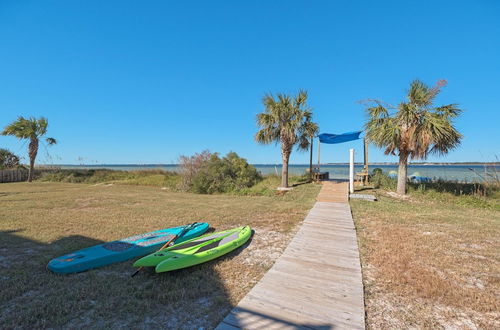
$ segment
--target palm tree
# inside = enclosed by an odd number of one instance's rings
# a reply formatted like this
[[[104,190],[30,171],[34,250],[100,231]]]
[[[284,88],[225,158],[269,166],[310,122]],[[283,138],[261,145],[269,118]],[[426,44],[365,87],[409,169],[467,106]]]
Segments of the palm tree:
[[[444,155],[460,144],[462,136],[453,125],[453,119],[459,115],[462,111],[457,104],[450,104],[437,107],[433,106],[433,102],[436,96],[446,84],[446,80],[441,80],[432,88],[417,79],[411,83],[406,102],[402,102],[396,107],[387,106],[383,102],[372,100],[372,106],[367,108],[368,120],[365,126],[367,139],[380,148],[385,148],[385,154],[399,155],[397,194],[406,195],[407,167],[409,159],[424,159],[430,154]]]
[[[20,139],[29,139],[30,143],[29,144],[28,152],[30,160],[30,165],[28,178],[28,182],[31,182],[33,178],[35,160],[38,152],[39,140],[47,133],[48,122],[46,118],[42,117],[38,119],[33,117],[25,118],[23,116],[19,116],[17,120],[5,127],[1,134],[14,136]],[[46,142],[50,145],[56,144],[56,140],[53,138],[45,138]]]
[[[306,91],[299,91],[297,95],[293,96],[282,94],[277,94],[276,98],[271,94],[266,94],[263,99],[265,110],[261,113],[257,115],[257,124],[260,129],[255,135],[255,139],[258,143],[265,144],[269,144],[273,142],[281,144],[282,165],[282,176],[281,187],[288,188],[288,167],[289,159],[293,148],[296,144],[298,150],[307,150],[310,144],[309,139],[317,133],[318,129],[318,125],[312,122],[312,111],[306,104],[308,95]]]

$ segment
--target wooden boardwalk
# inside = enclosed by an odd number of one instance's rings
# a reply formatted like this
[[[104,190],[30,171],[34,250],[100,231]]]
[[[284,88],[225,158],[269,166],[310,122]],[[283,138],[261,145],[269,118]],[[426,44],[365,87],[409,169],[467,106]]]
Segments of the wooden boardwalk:
[[[364,329],[364,306],[362,281],[356,234],[348,201],[348,183],[327,181],[323,186],[318,196],[318,200],[310,211],[297,233],[282,255],[258,283],[225,318],[218,326],[218,330],[238,329]]]

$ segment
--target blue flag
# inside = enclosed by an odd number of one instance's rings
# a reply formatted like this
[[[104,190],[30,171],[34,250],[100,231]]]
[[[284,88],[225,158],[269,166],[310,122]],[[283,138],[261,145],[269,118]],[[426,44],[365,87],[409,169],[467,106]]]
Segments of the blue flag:
[[[351,132],[340,134],[335,134],[323,133],[318,135],[319,139],[321,143],[330,144],[336,144],[356,140],[360,138],[359,135],[363,132],[361,131],[354,131],[356,132]]]

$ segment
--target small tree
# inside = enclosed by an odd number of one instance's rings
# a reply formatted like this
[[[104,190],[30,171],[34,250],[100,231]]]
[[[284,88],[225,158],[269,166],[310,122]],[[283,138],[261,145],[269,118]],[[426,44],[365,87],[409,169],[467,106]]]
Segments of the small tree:
[[[293,97],[289,95],[281,94],[277,94],[276,98],[271,94],[264,95],[263,102],[265,107],[264,112],[257,115],[257,124],[261,129],[255,134],[255,139],[258,143],[265,144],[269,144],[273,142],[281,144],[282,168],[282,175],[281,186],[285,188],[288,187],[288,169],[289,159],[293,148],[296,144],[298,150],[303,151],[308,150],[310,144],[309,140],[318,132],[318,125],[312,122],[312,112],[310,107],[306,104],[308,96],[306,91],[300,91],[297,95]]]
[[[462,111],[457,104],[450,104],[437,107],[432,106],[436,96],[446,84],[446,80],[441,80],[432,88],[417,79],[411,83],[406,102],[402,102],[396,107],[386,106],[381,101],[372,100],[373,106],[367,108],[368,120],[365,126],[367,139],[377,146],[385,149],[385,154],[399,155],[397,194],[406,194],[407,168],[409,159],[424,159],[430,154],[444,155],[460,144],[462,136],[453,125],[453,119],[459,115]]]
[[[33,178],[35,161],[38,152],[39,142],[40,138],[44,137],[47,132],[48,122],[46,118],[42,117],[38,119],[33,117],[27,118],[21,116],[16,120],[5,127],[1,134],[14,136],[20,139],[27,139],[30,141],[28,149],[28,152],[30,160],[30,165],[28,178],[28,182],[31,182]],[[56,144],[56,140],[53,138],[45,138],[46,142],[50,145]]]
[[[207,194],[217,193],[232,192],[251,187],[257,183],[262,179],[259,172],[243,158],[239,157],[236,153],[230,152],[224,157],[220,158],[217,153],[211,153],[208,151],[204,151],[189,157],[185,156],[180,156],[180,167],[183,180],[183,189],[191,192]]]
[[[8,150],[6,149],[0,149],[0,169],[7,168],[15,168],[19,166],[19,157]]]
[[[200,153],[195,153],[194,155],[190,156],[181,155],[179,158],[180,171],[182,178],[182,189],[187,191],[191,189],[194,180],[198,173],[206,168],[212,156],[216,155],[207,150],[205,150]]]

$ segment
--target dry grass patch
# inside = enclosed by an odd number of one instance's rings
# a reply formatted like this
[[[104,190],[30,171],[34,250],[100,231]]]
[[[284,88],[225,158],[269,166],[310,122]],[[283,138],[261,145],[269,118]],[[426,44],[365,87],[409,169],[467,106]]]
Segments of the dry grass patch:
[[[500,212],[494,208],[488,207],[460,206],[455,197],[448,196],[437,201],[431,196],[416,194],[407,200],[395,199],[379,191],[379,201],[374,203],[359,201],[351,201],[361,251],[368,327],[373,329],[411,327],[426,328],[446,327],[459,328],[500,328],[500,300],[499,296],[500,282]]]
[[[0,292],[0,323],[3,328],[109,328],[195,328],[202,327],[209,328],[217,324],[224,316],[251,288],[262,276],[284,249],[296,226],[303,219],[313,203],[319,187],[314,185],[301,185],[285,196],[259,196],[202,195],[169,192],[156,187],[113,185],[97,185],[56,183],[0,184],[0,278],[2,285]],[[247,246],[212,262],[180,271],[162,274],[145,273],[130,279],[132,261],[121,263],[82,273],[64,276],[51,273],[44,268],[50,259],[73,250],[143,232],[189,223],[195,221],[206,221],[218,231],[247,224],[255,230],[255,235]]]

